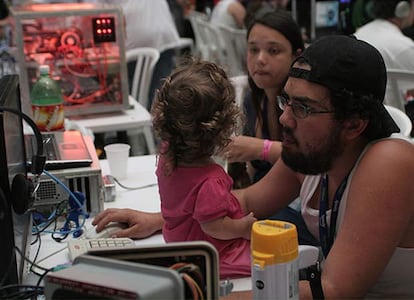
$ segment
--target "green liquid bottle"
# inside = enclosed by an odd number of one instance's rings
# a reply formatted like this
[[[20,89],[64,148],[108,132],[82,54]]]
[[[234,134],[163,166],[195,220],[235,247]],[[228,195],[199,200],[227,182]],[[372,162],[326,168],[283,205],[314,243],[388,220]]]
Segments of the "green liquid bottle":
[[[64,130],[64,118],[63,97],[61,89],[57,82],[52,79],[49,74],[50,70],[48,65],[42,65],[39,67],[40,77],[33,87],[31,93],[31,98],[33,119],[40,131],[60,131]]]

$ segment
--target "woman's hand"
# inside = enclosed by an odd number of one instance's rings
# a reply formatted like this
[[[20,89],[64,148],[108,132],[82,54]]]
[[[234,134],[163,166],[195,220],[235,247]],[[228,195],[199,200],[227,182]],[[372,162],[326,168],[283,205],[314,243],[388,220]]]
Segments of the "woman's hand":
[[[246,136],[235,136],[230,144],[224,149],[220,155],[230,163],[235,162],[245,162],[257,159],[260,159],[263,147],[263,140],[258,138]]]
[[[218,155],[226,159],[229,163],[236,162],[246,162],[254,160],[263,160],[264,139],[254,137],[246,136],[234,136],[232,142]],[[273,164],[280,157],[281,151],[281,142],[275,141],[271,141],[271,144],[267,151],[267,161]]]
[[[130,209],[121,209],[111,208],[105,210],[97,215],[92,222],[92,225],[96,225],[96,231],[99,232],[104,229],[105,226],[111,222],[117,222],[124,223],[128,224],[128,228],[121,230],[117,233],[117,237],[127,237],[139,239],[140,238],[145,238],[149,236],[162,229],[163,224],[164,222],[161,213],[156,213],[144,212],[136,210]]]

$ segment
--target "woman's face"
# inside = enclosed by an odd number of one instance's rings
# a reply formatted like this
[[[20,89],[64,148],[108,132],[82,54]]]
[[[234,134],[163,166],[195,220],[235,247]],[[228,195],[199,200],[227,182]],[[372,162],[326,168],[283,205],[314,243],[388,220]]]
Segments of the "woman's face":
[[[249,74],[258,87],[264,89],[281,89],[286,81],[291,64],[294,58],[292,51],[292,47],[289,41],[278,31],[261,24],[255,24],[252,28],[248,37],[247,58],[247,66]]]

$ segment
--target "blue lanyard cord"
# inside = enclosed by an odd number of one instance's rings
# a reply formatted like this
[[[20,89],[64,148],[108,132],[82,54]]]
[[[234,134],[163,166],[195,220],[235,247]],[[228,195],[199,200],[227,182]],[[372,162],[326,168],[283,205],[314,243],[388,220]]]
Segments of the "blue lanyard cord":
[[[328,187],[328,175],[324,174],[322,178],[321,190],[320,197],[319,220],[319,230],[321,247],[325,258],[327,257],[330,250],[333,244],[336,228],[336,224],[339,210],[339,206],[346,186],[349,175],[345,177],[337,189],[335,193],[331,213],[331,218],[329,228],[327,222],[327,213],[329,204]]]

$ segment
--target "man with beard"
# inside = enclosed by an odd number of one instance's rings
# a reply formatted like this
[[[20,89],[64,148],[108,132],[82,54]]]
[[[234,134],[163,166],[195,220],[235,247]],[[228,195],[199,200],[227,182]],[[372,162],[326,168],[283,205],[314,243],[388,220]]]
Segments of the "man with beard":
[[[267,218],[300,196],[302,203],[302,214],[307,228],[320,241],[323,258],[320,290],[326,298],[414,298],[414,183],[414,145],[396,133],[399,129],[383,105],[386,83],[386,69],[381,55],[374,47],[353,37],[334,35],[321,38],[310,45],[293,63],[282,95],[278,100],[283,113],[279,118],[283,127],[282,156],[264,178],[248,188],[234,191],[246,213],[253,212],[256,218]],[[162,227],[162,220],[157,215],[123,210],[108,210],[97,216],[93,222],[100,229],[110,221],[129,222],[130,229],[123,232],[129,236],[142,236],[142,232],[149,234]],[[306,280],[300,283],[300,299],[312,299],[311,287]]]

